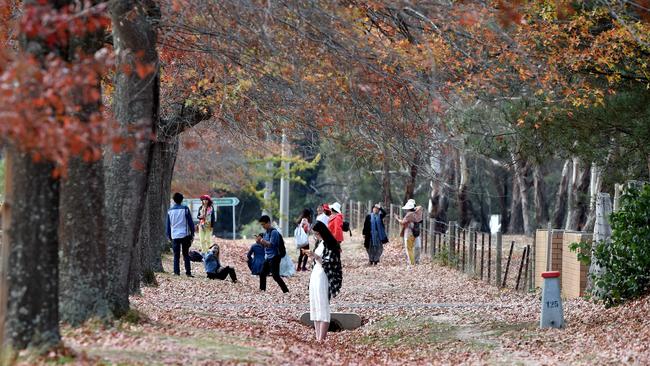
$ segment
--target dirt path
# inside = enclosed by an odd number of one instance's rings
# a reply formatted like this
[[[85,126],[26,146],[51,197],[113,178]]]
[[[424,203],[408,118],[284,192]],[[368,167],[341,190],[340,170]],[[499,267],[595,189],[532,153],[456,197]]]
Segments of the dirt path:
[[[301,272],[287,281],[291,293],[284,295],[271,279],[266,294],[258,291],[258,278],[248,274],[245,260],[248,244],[243,241],[222,243],[223,263],[236,267],[241,283],[207,280],[199,263],[192,265],[196,278],[177,277],[166,274],[158,275],[159,287],[144,288],[141,296],[132,297],[133,308],[137,310],[130,319],[117,322],[111,327],[90,323],[78,329],[64,328],[64,341],[77,355],[75,359],[56,360],[90,364],[149,365],[277,364],[364,364],[564,364],[643,363],[649,359],[650,324],[634,311],[621,315],[624,309],[650,309],[647,300],[620,309],[603,311],[600,307],[581,300],[566,303],[567,330],[537,330],[539,301],[537,294],[522,294],[498,289],[427,261],[414,268],[406,268],[400,249],[396,244],[389,244],[379,267],[367,267],[364,251],[357,237],[343,245],[344,282],[342,293],[332,302],[333,311],[354,311],[363,318],[363,326],[357,330],[331,333],[325,344],[314,343],[313,330],[298,323],[299,316],[308,309],[308,273]],[[627,329],[603,338],[600,333],[614,325]],[[172,261],[167,256],[164,267],[169,271]],[[34,359],[21,358],[24,364],[34,363]]]

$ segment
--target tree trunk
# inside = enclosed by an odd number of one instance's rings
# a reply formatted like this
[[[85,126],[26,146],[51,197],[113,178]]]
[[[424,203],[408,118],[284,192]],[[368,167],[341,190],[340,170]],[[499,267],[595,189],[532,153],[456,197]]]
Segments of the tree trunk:
[[[546,200],[545,191],[545,183],[543,178],[544,174],[542,171],[542,167],[537,164],[533,168],[534,195],[535,213],[536,228],[541,228],[545,226],[548,222],[549,218],[548,213],[548,204]]]
[[[459,152],[459,166],[460,182],[458,188],[459,216],[459,223],[461,227],[467,227],[471,222],[473,216],[473,212],[471,200],[468,195],[469,173],[466,157],[464,152]]]
[[[489,169],[489,174],[491,174],[494,186],[497,194],[498,200],[500,219],[500,229],[502,233],[508,232],[509,219],[508,212],[509,208],[507,204],[508,189],[509,183],[508,185],[507,172],[505,169],[499,167],[494,169]]]
[[[521,190],[519,186],[519,181],[516,177],[516,175],[513,171],[512,184],[512,193],[510,209],[510,216],[508,228],[508,232],[511,234],[524,233],[524,228],[522,210]]]
[[[587,231],[592,232],[595,224],[596,218],[596,203],[598,195],[602,187],[602,183],[603,167],[592,163],[589,186],[589,202],[587,218],[584,226],[583,231]]]
[[[565,228],[567,230],[582,230],[586,221],[587,212],[589,207],[589,197],[590,165],[581,163],[579,159],[574,158],[573,163],[573,171],[571,188],[569,194],[567,220]]]
[[[564,227],[567,211],[568,191],[570,179],[570,172],[571,160],[567,159],[564,164],[561,175],[560,183],[556,195],[553,213],[552,218],[552,227],[556,229],[560,229]]]
[[[532,231],[529,221],[529,214],[528,195],[525,177],[526,171],[525,163],[521,161],[518,157],[512,154],[513,166],[513,175],[515,180],[516,180],[519,191],[519,198],[521,201],[520,207],[521,207],[522,228],[525,235],[531,235]]]
[[[90,318],[108,318],[110,314],[107,298],[107,250],[105,222],[103,165],[101,161],[87,162],[79,158],[72,158],[69,164],[67,174],[61,185],[59,238],[61,243],[60,284],[60,292],[59,303],[61,320],[77,326]],[[85,55],[92,55],[103,47],[105,35],[103,29],[91,34],[87,34],[82,37],[73,39],[70,55],[74,61]],[[84,103],[83,96],[89,90],[79,90],[78,103],[82,107],[79,116],[80,121],[90,121],[92,117],[101,113],[101,98],[94,102]],[[94,89],[101,90],[98,76]],[[73,50],[77,45],[79,50]],[[76,54],[81,51],[85,54]]]
[[[62,183],[61,189],[59,238],[61,243],[60,286],[60,312],[62,321],[77,325],[90,318],[108,318],[110,314],[107,298],[107,253],[105,224],[105,214],[102,208],[104,197],[103,167],[101,161],[88,163],[74,157],[70,162],[67,176]]]
[[[156,40],[155,23],[150,20],[159,18],[159,11],[153,3],[146,1],[144,5],[126,0],[117,0],[110,3],[110,11],[113,22],[113,39],[117,57],[116,62],[116,70],[127,68],[134,70],[151,69],[151,73],[119,72],[115,76],[114,114],[120,126],[120,133],[125,137],[133,136],[134,131],[138,137],[133,150],[106,154],[106,204],[108,223],[107,233],[111,241],[108,252],[109,274],[109,300],[111,309],[116,316],[120,316],[129,310],[129,276],[132,269],[131,259],[138,250],[138,237],[142,220],[150,166],[151,135],[158,120],[159,101],[158,56],[156,48]]]
[[[418,171],[420,155],[417,150],[414,154],[410,169],[410,174],[407,183],[405,187],[405,194],[404,198],[403,203],[405,203],[410,199],[414,199],[414,193]]]
[[[388,151],[387,147],[384,147],[382,162],[382,189],[383,203],[384,207],[389,207],[392,202],[391,184],[390,169],[390,163]]]
[[[431,218],[435,220],[434,229],[437,232],[446,232],[446,228],[445,223],[448,223],[447,212],[449,205],[449,195],[447,185],[453,174],[453,170],[449,156],[445,156],[443,151],[441,151],[441,157],[433,159],[432,169],[434,173],[434,177],[430,183],[431,191],[429,199],[429,207],[428,211]]]
[[[6,233],[8,240],[11,244],[9,259],[8,278],[8,300],[5,335],[6,344],[15,349],[22,349],[32,347],[42,350],[55,346],[60,342],[58,296],[58,247],[59,203],[60,185],[58,180],[53,178],[54,163],[35,163],[30,155],[9,147],[6,163],[11,166],[12,174],[11,190],[7,196],[7,201],[11,206],[11,225]]]

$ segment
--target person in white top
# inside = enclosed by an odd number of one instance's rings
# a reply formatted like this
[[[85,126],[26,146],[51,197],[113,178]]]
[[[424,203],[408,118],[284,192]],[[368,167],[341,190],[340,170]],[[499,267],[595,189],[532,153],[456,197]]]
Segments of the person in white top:
[[[329,221],[329,217],[331,213],[331,211],[328,204],[326,203],[325,203],[317,207],[317,211],[318,215],[316,219],[316,220],[321,222],[325,224],[327,226]]]

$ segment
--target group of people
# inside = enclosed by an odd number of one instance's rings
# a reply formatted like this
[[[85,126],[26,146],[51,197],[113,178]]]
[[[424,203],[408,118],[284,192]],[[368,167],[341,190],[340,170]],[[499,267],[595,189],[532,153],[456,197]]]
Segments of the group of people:
[[[306,271],[309,259],[313,263],[309,283],[310,305],[310,318],[314,323],[317,340],[325,340],[331,318],[329,300],[338,294],[342,285],[341,244],[344,240],[344,220],[339,202],[318,206],[316,219],[313,224],[311,210],[305,209],[298,220],[294,235],[299,254],[296,271]],[[174,275],[180,275],[180,256],[183,256],[186,276],[192,277],[189,250],[194,238],[195,231],[199,230],[199,242],[203,251],[201,258],[204,264],[207,278],[224,280],[229,277],[233,283],[237,283],[237,276],[234,268],[220,264],[220,248],[213,240],[213,231],[216,220],[216,213],[209,196],[201,196],[202,203],[198,213],[198,229],[196,228],[189,208],[181,204],[184,198],[182,194],[176,192],[173,196],[174,205],[169,209],[167,217],[167,236],[172,242]],[[264,232],[256,236],[255,241],[248,254],[248,262],[251,273],[259,275],[259,290],[266,291],[267,278],[269,274],[284,293],[290,292],[281,275],[280,266],[282,259],[287,255],[283,237],[273,225],[269,216],[263,214],[258,220]],[[366,216],[362,232],[370,266],[377,266],[383,253],[383,247],[388,241],[384,224],[386,212],[379,203],[373,206],[371,212]],[[402,208],[407,211],[405,217],[393,216],[402,226],[402,234],[408,265],[414,265],[419,262],[420,250],[419,225],[422,220],[422,207],[416,205],[412,199]],[[314,242],[314,249],[310,250],[310,237]]]

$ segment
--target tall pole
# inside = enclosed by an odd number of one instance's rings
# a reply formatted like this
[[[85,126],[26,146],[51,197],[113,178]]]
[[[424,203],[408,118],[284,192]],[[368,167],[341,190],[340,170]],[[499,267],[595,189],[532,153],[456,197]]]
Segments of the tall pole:
[[[272,218],[272,213],[270,209],[269,209],[273,191],[273,178],[274,174],[273,173],[274,165],[272,161],[267,161],[266,166],[267,175],[268,177],[265,183],[264,200],[264,208],[262,212],[263,215],[267,215]]]
[[[289,232],[289,184],[290,164],[288,160],[290,156],[290,153],[287,138],[285,133],[283,130],[282,137],[282,163],[281,161],[282,172],[280,186],[280,217],[279,222],[281,234],[285,237],[287,237]]]

